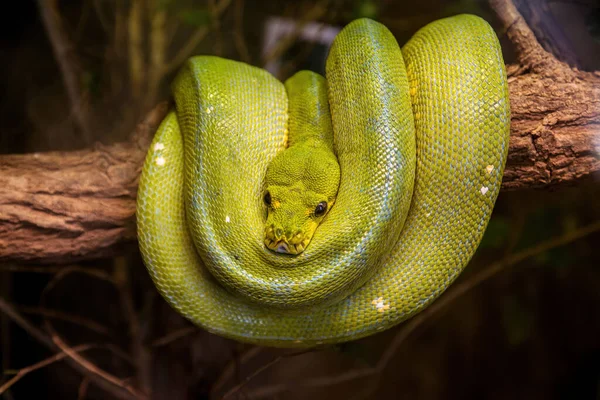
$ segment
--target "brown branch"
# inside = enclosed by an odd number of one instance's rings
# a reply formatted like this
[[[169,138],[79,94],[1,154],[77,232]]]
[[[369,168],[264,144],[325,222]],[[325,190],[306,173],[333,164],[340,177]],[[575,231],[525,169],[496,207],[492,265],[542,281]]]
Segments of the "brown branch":
[[[515,48],[520,66],[530,69],[535,72],[540,72],[548,74],[552,74],[556,69],[561,70],[569,67],[557,60],[541,46],[533,32],[515,6],[511,0],[490,0],[490,4],[493,9],[506,30],[506,34]]]
[[[490,0],[491,5],[505,28],[507,36],[516,48],[519,65],[508,67],[511,108],[511,136],[508,159],[503,181],[503,189],[516,189],[547,186],[564,183],[573,183],[581,178],[589,176],[597,179],[600,173],[600,72],[590,73],[578,71],[559,61],[543,49],[521,15],[510,0]]]
[[[168,105],[162,103],[149,113],[144,121],[139,124],[131,141],[110,146],[98,145],[92,149],[62,153],[48,153],[4,156],[0,157],[0,259],[16,259],[21,261],[40,260],[65,263],[68,259],[86,259],[114,254],[121,243],[135,239],[135,199],[139,173],[152,133],[165,114]]]
[[[581,68],[582,63],[573,48],[572,44],[565,34],[564,30],[551,10],[549,4],[549,0],[515,0],[518,9],[534,33],[539,43],[555,57],[573,67]]]
[[[73,152],[0,156],[0,261],[31,261],[52,263],[109,256],[119,252],[122,244],[135,241],[135,204],[138,176],[153,133],[166,111],[167,105],[162,103],[149,113],[129,142]],[[573,70],[543,50],[511,2],[491,0],[492,5],[506,28],[506,33],[517,48],[520,65],[508,67],[512,118],[509,154],[503,181],[503,189],[546,188],[563,184],[574,184],[583,179],[600,179],[600,72],[590,73]]]

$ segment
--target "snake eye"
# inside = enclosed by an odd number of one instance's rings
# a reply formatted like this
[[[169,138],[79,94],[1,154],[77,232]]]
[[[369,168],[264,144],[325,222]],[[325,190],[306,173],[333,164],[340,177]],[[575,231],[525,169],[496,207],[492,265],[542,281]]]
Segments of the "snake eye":
[[[263,199],[265,204],[268,206],[272,205],[271,204],[271,196],[269,192],[267,191],[264,195]]]
[[[315,209],[314,214],[317,217],[324,215],[327,209],[327,202],[323,201],[318,204]]]

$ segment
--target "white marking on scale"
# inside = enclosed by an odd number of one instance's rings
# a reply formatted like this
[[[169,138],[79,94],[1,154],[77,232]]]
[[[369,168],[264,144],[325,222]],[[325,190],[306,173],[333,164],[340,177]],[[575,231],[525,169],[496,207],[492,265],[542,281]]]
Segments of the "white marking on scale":
[[[389,309],[390,307],[390,305],[388,304],[384,304],[384,300],[383,297],[378,297],[380,298],[375,299],[370,303],[373,305],[374,305],[378,312],[383,312]]]

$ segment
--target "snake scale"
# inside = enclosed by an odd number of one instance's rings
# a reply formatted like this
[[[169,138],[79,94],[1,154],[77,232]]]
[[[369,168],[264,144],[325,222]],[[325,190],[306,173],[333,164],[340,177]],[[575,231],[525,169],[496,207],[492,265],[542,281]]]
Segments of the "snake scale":
[[[147,155],[140,180],[137,208],[139,246],[146,266],[158,290],[169,304],[189,320],[213,333],[245,342],[278,347],[306,347],[357,339],[391,327],[423,310],[457,278],[479,245],[499,191],[508,149],[510,116],[507,81],[500,45],[493,29],[480,17],[465,14],[434,21],[417,32],[401,49],[387,27],[365,18],[351,22],[335,37],[326,62],[326,77],[302,71],[283,84],[264,70],[243,63],[212,56],[190,57],[172,84],[175,106],[160,124]],[[288,243],[298,254],[279,254],[269,246],[276,225],[265,225],[269,211],[286,204],[318,202],[323,205],[303,217],[312,239],[301,238]],[[340,166],[306,144],[303,157],[292,157],[271,179],[273,193],[266,193],[266,172],[278,155],[310,136],[331,147]],[[322,194],[321,181],[339,178],[337,197]],[[301,185],[283,194],[275,191],[296,173]],[[303,161],[324,172],[299,174]]]

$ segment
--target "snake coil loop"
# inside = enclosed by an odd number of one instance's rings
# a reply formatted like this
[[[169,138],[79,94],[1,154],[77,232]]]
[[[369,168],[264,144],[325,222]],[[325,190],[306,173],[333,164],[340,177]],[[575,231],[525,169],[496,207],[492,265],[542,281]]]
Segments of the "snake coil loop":
[[[164,118],[149,149],[140,180],[137,209],[138,235],[143,260],[160,293],[181,314],[209,331],[242,341],[271,346],[302,347],[353,340],[393,326],[425,308],[457,278],[479,245],[499,191],[508,149],[510,115],[507,80],[500,47],[493,29],[480,17],[461,15],[432,22],[418,32],[401,50],[385,26],[367,19],[356,20],[344,28],[336,38],[327,59],[325,89],[294,93],[265,71],[239,62],[208,56],[191,57],[173,82],[175,108]],[[272,160],[285,147],[288,131],[304,116],[295,105],[328,110],[316,113],[314,127],[330,126],[341,173],[339,194],[304,252],[294,257],[272,253],[264,245],[265,204],[273,201],[264,191],[265,171]]]

